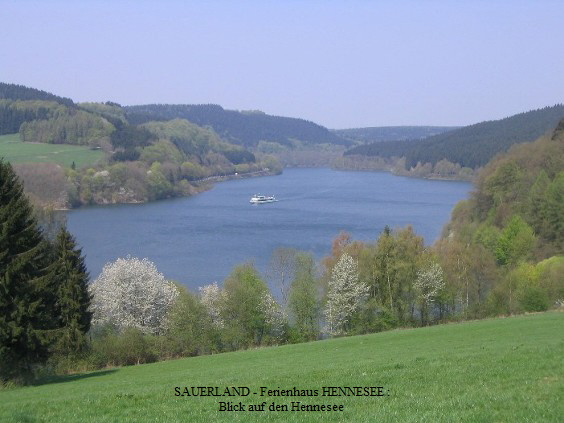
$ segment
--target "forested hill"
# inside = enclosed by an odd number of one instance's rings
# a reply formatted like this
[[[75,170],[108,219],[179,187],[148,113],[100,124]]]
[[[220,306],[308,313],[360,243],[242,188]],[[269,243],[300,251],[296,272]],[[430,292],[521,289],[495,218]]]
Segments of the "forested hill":
[[[150,121],[160,120],[185,119],[200,126],[212,128],[219,136],[228,141],[248,147],[256,147],[260,141],[274,142],[291,147],[298,141],[304,144],[320,144],[327,143],[345,145],[351,145],[351,142],[340,137],[324,127],[302,119],[274,116],[258,111],[242,111],[226,110],[218,105],[152,105],[125,106],[128,121],[134,124],[141,124]]]
[[[386,157],[406,157],[406,169],[416,166],[418,162],[435,164],[443,159],[456,163],[464,167],[475,168],[483,166],[498,153],[507,151],[513,144],[532,141],[552,130],[564,115],[564,105],[560,104],[554,106],[518,114],[504,119],[479,123],[437,135],[421,140],[381,142],[364,145],[353,148],[344,154],[351,155],[360,155]]]
[[[365,143],[385,141],[408,140],[413,140],[422,139],[459,128],[460,127],[438,126],[385,126],[383,127],[375,127],[357,128],[332,130],[332,132],[341,137],[344,138]]]
[[[22,85],[4,83],[0,82],[0,99],[11,100],[22,100],[26,101],[31,100],[53,101],[70,107],[75,105],[71,99],[58,96],[38,89],[26,87]]]
[[[500,155],[491,161],[483,168],[475,182],[475,189],[469,199],[458,204],[453,211],[452,219],[445,232],[449,239],[458,239],[464,244],[480,244],[492,254],[499,263],[509,268],[515,267],[520,261],[533,262],[559,255],[563,266],[564,242],[564,118],[553,133],[542,137],[532,143],[525,143],[513,147],[507,153]],[[564,282],[560,273],[560,295],[564,294]]]
[[[58,114],[63,110],[69,112],[76,113],[78,109],[74,102],[70,99],[58,96],[41,90],[14,84],[0,83],[0,135],[9,134],[19,132],[22,125],[26,122],[40,121],[48,119]]]
[[[87,204],[100,204],[149,201],[183,195],[191,195],[207,187],[211,180],[281,172],[281,165],[275,157],[267,154],[256,156],[242,146],[231,143],[217,135],[212,129],[199,126],[185,119],[169,119],[154,115],[139,125],[128,121],[126,111],[118,104],[113,102],[76,104],[72,101],[40,90],[12,84],[0,84],[0,136],[7,135],[0,142],[0,158],[4,157],[9,161],[19,161],[15,169],[26,183],[26,192],[38,203],[52,207],[71,207]],[[72,145],[66,163],[55,161],[39,152],[48,151],[58,154],[67,148],[53,145]],[[79,165],[82,155],[90,158]],[[96,161],[89,160],[95,156],[88,150],[96,151]],[[52,144],[48,148],[40,144]]]

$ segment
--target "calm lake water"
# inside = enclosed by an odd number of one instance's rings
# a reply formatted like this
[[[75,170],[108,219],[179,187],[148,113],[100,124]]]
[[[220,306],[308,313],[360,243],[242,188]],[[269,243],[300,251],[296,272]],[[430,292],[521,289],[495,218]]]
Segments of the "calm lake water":
[[[282,175],[230,181],[219,183],[211,190],[190,198],[183,198],[138,205],[121,205],[84,208],[67,212],[68,226],[82,248],[92,280],[97,277],[106,263],[128,255],[141,258],[146,257],[153,261],[166,278],[176,280],[193,289],[215,281],[221,283],[236,265],[253,260],[261,271],[265,271],[273,251],[280,246],[291,247],[311,252],[319,259],[330,252],[332,239],[342,230],[350,232],[354,240],[375,241],[386,224],[393,228],[412,224],[418,234],[423,235],[428,245],[437,239],[455,204],[468,196],[472,184],[464,182],[426,180],[396,176],[383,172],[348,172],[325,169],[287,169]],[[275,195],[279,202],[252,206],[248,200],[254,194]]]

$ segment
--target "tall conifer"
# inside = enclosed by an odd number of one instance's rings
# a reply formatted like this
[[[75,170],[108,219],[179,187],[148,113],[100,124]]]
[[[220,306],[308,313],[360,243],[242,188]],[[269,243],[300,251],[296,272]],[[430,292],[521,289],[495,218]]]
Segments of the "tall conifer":
[[[47,358],[49,338],[54,327],[53,314],[54,296],[50,288],[46,270],[48,263],[46,243],[43,238],[32,213],[32,208],[24,194],[22,185],[9,164],[0,160],[0,380],[20,375],[30,370],[32,364],[42,361]]]
[[[86,345],[86,334],[90,327],[92,314],[89,310],[91,297],[88,290],[88,274],[81,251],[76,245],[74,238],[63,226],[59,231],[55,244],[55,260],[51,268],[51,274],[57,297],[55,312],[59,329],[57,335],[56,349],[63,353],[77,353]]]

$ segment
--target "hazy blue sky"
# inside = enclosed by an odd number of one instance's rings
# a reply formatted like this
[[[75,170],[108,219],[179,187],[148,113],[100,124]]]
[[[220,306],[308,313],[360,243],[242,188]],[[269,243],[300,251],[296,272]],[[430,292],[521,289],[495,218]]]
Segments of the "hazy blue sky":
[[[397,125],[465,125],[564,102],[564,2],[560,0],[475,0],[291,1],[239,1],[235,0],[177,1],[56,1],[0,0],[0,81],[27,85],[80,101],[115,101],[124,105],[154,103],[215,103],[229,109],[259,109],[267,113],[308,119],[331,128]]]

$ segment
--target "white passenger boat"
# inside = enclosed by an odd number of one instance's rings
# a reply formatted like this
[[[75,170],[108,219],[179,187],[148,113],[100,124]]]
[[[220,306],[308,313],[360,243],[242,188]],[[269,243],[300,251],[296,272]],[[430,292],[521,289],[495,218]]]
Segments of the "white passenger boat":
[[[274,196],[270,196],[258,195],[254,194],[250,200],[250,203],[254,204],[271,203],[277,201]]]

